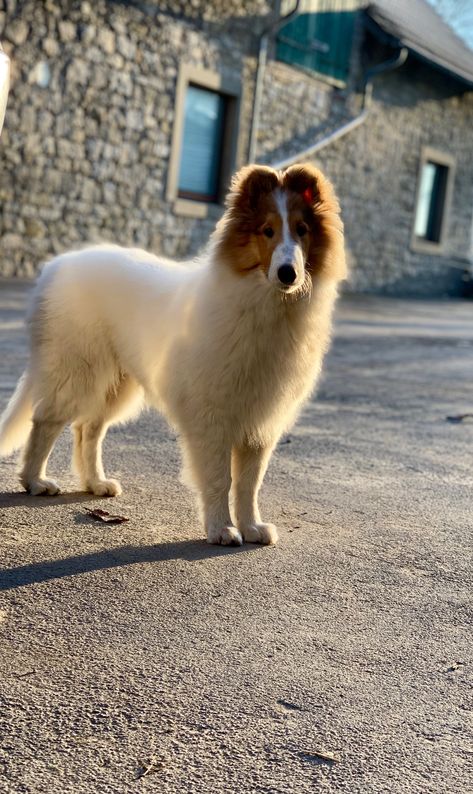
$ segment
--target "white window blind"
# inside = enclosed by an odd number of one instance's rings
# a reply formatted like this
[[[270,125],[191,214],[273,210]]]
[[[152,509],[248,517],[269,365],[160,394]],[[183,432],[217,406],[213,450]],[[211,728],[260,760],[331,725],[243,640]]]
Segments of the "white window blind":
[[[185,100],[185,114],[178,184],[179,194],[207,201],[217,200],[218,196],[219,173],[221,160],[223,130],[225,110],[225,98],[218,93],[192,85],[188,85]]]
[[[430,161],[423,164],[420,180],[417,203],[414,229],[415,235],[419,238],[435,242],[439,241],[444,210],[445,194],[448,171],[446,166]]]

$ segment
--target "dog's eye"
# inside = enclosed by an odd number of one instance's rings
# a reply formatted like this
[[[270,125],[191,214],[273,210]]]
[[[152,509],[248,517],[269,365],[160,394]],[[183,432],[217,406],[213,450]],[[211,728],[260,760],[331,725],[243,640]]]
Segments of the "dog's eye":
[[[272,227],[271,226],[267,226],[263,229],[263,233],[266,237],[271,238],[274,236],[274,231]]]
[[[308,228],[305,223],[302,223],[302,222],[297,224],[296,228],[296,232],[298,236],[302,237],[307,233],[308,229]]]

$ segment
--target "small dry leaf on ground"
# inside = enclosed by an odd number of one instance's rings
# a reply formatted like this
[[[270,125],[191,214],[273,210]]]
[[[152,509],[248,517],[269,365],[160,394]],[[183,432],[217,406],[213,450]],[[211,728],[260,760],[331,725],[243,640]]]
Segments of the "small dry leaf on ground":
[[[18,678],[24,678],[37,672],[36,669],[29,669],[21,672],[15,672],[14,675]]]
[[[461,667],[465,666],[465,662],[461,661],[455,661],[447,668],[446,668],[444,672],[453,672],[460,668]]]
[[[137,775],[137,779],[140,779],[154,773],[166,771],[169,766],[169,761],[165,758],[160,758],[154,755],[149,761],[140,768]]]
[[[300,757],[305,760],[312,761],[320,761],[332,764],[336,763],[339,759],[335,755],[330,752],[323,750],[313,749],[309,751],[303,751],[299,753]]]
[[[93,509],[85,508],[90,517],[98,521],[111,524],[120,524],[129,521],[130,519],[126,517],[117,515],[110,514],[110,513],[101,509]]]
[[[460,423],[466,421],[473,422],[473,413],[466,413],[464,414],[454,415],[446,417],[446,420],[451,423]]]
[[[288,710],[301,711],[305,710],[303,708],[303,707],[290,701],[281,698],[276,701],[278,705],[284,706],[283,707]]]

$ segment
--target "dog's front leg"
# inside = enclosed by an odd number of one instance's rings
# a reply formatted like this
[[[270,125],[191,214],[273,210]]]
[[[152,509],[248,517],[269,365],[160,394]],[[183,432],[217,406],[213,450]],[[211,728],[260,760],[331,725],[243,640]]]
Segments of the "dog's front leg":
[[[215,429],[210,429],[203,436],[188,435],[183,437],[184,454],[191,479],[197,487],[200,495],[204,524],[207,534],[207,541],[212,544],[233,545],[241,545],[243,541],[240,532],[233,524],[229,509],[229,493],[231,485],[231,447],[215,434]]]
[[[277,543],[278,537],[274,524],[262,522],[258,505],[258,494],[273,449],[273,445],[265,446],[258,446],[242,445],[233,448],[233,457],[232,461],[233,471],[235,505],[237,525],[244,539],[248,542],[260,543],[268,545]]]

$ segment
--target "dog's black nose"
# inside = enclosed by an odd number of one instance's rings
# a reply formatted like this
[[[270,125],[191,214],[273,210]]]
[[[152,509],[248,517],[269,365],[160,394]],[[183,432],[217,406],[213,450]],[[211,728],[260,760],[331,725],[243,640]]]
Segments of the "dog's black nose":
[[[296,279],[297,276],[295,268],[290,264],[285,264],[278,268],[278,277],[281,283],[288,285],[292,284]]]

